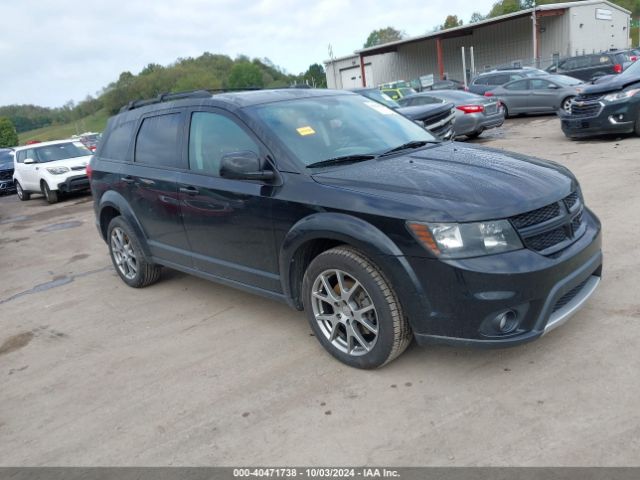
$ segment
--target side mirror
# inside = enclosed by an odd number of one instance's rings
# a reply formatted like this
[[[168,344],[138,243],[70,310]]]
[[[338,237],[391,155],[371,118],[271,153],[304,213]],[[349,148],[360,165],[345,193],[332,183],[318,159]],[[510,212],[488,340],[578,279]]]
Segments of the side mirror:
[[[26,164],[34,164],[36,163],[34,159],[30,158],[26,158],[23,163]]]
[[[270,170],[264,170],[260,159],[256,153],[251,151],[239,151],[226,154],[221,158],[220,176],[224,178],[244,180],[271,180],[275,177],[275,173]]]

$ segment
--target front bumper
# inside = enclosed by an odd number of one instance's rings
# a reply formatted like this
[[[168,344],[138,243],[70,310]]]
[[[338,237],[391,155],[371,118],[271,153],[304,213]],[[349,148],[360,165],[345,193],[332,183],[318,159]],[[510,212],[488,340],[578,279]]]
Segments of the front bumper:
[[[599,284],[602,268],[600,221],[585,208],[586,233],[555,258],[543,256],[533,251],[525,249],[498,255],[455,261],[444,261],[422,258],[409,258],[409,262],[424,288],[430,311],[428,315],[411,321],[415,337],[419,345],[438,344],[484,347],[508,347],[531,341],[562,324],[586,302]],[[502,332],[497,328],[496,319],[507,311],[515,316],[512,329]]]
[[[13,193],[17,190],[14,183],[12,179],[7,179],[5,180],[0,180],[0,195],[4,194]]]
[[[564,134],[569,138],[583,138],[603,135],[616,134],[627,134],[633,132],[638,113],[633,111],[631,101],[608,103],[600,102],[600,109],[597,115],[589,116],[585,117],[581,116],[570,115],[563,112],[559,113],[561,120],[561,127]]]
[[[455,135],[457,136],[461,136],[478,133],[490,129],[499,127],[503,125],[505,118],[502,112],[499,111],[490,115],[486,115],[483,113],[463,114],[456,117],[454,125]]]
[[[68,177],[65,181],[58,184],[58,190],[67,193],[82,191],[90,189],[89,178],[85,175],[78,175],[76,176]]]

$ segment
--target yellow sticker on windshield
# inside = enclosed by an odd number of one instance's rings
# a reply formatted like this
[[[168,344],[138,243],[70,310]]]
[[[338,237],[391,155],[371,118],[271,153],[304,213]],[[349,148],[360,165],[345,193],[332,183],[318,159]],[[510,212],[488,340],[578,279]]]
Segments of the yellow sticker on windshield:
[[[297,132],[302,136],[312,135],[316,133],[310,126],[307,126],[303,127],[297,128]]]

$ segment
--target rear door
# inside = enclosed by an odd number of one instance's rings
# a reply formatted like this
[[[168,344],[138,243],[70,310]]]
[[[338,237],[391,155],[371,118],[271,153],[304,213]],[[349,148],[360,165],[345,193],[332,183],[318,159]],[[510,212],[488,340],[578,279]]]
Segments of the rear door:
[[[271,213],[273,187],[260,181],[238,180],[220,177],[220,167],[223,156],[228,153],[243,151],[253,151],[266,161],[267,151],[253,134],[237,117],[222,109],[203,107],[189,111],[188,160],[189,171],[181,176],[179,187],[179,197],[184,225],[191,248],[195,268],[212,275],[273,292],[281,292]]]
[[[152,255],[167,262],[191,267],[191,261],[188,243],[179,213],[177,177],[179,173],[185,166],[186,161],[182,149],[185,112],[179,109],[171,109],[144,116],[140,121],[135,139],[133,162],[127,166],[121,177],[124,187],[125,195],[145,234]]]
[[[522,79],[509,83],[503,86],[498,96],[505,104],[510,114],[521,113],[526,113],[529,108],[531,91],[529,88],[529,81],[526,79]]]

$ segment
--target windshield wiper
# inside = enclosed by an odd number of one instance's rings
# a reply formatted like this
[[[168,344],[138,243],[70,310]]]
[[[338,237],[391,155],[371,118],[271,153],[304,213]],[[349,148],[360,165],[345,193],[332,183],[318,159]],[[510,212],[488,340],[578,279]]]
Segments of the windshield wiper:
[[[381,154],[380,157],[384,156],[400,151],[410,149],[416,149],[431,143],[441,143],[434,140],[432,141],[411,141],[394,148]]]
[[[352,163],[369,160],[376,158],[376,155],[370,154],[359,154],[357,155],[351,155],[339,157],[334,158],[313,163],[307,165],[307,168],[314,168],[327,166],[345,163]]]

